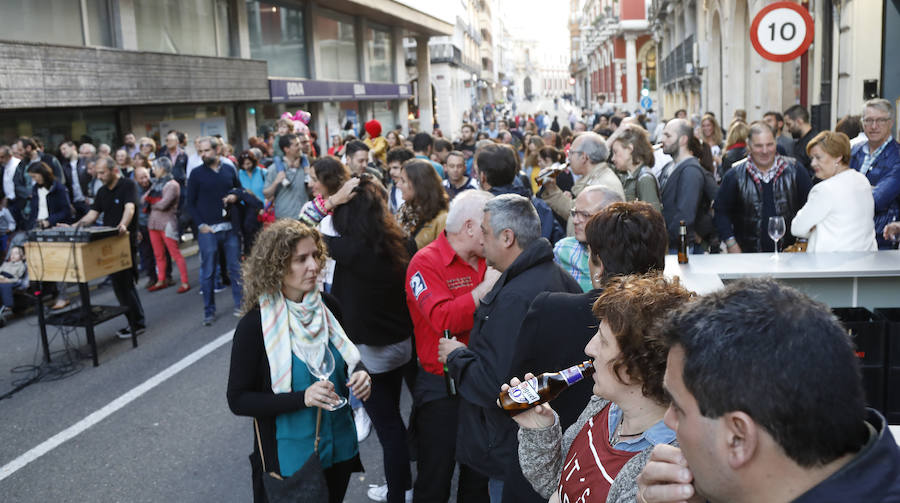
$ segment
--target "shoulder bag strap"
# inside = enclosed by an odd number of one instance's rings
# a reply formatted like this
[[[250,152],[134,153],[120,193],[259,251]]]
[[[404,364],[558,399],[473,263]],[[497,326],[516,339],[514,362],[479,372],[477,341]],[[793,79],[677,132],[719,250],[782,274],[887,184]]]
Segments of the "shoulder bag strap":
[[[255,433],[263,469],[264,474],[267,471],[266,468],[265,458],[262,447],[258,423],[258,419],[254,418],[254,423]],[[320,430],[322,414],[322,408],[317,408],[316,433],[314,447],[314,452],[318,454],[318,446],[320,438]]]

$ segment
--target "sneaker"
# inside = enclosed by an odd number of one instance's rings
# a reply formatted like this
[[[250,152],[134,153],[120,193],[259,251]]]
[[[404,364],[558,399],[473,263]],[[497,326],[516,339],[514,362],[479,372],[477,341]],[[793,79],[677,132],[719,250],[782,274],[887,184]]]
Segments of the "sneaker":
[[[205,316],[203,320],[202,325],[205,326],[211,326],[216,318],[213,316]]]
[[[353,410],[354,421],[357,433],[358,443],[360,443],[368,437],[371,431],[372,424],[370,419],[363,406]]]
[[[388,491],[387,485],[386,483],[382,485],[376,485],[370,484],[367,493],[368,498],[377,502],[386,502]],[[406,503],[411,503],[413,500],[413,489],[409,489],[405,491],[405,499]]]
[[[117,337],[121,339],[131,339],[131,331],[130,327],[123,327],[116,332]],[[138,327],[136,335],[142,335],[146,329],[144,327]]]
[[[222,284],[219,284],[215,286],[214,291],[215,293],[219,293],[225,290],[226,287]]]

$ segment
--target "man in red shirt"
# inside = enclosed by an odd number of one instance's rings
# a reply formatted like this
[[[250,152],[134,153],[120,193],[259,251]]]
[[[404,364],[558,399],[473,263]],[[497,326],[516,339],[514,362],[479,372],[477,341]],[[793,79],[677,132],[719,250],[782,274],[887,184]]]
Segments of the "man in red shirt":
[[[468,343],[469,334],[474,322],[474,313],[482,297],[489,292],[500,275],[499,271],[486,266],[482,246],[481,223],[484,205],[493,196],[486,191],[469,190],[457,196],[451,204],[446,221],[445,233],[416,253],[408,266],[406,280],[406,297],[415,332],[417,356],[421,367],[417,377],[414,392],[417,447],[417,478],[414,488],[414,502],[448,502],[455,463],[455,452],[459,397],[448,397],[443,376],[443,366],[438,360],[438,342],[446,329],[462,343]],[[465,487],[467,475],[461,467],[459,487]]]

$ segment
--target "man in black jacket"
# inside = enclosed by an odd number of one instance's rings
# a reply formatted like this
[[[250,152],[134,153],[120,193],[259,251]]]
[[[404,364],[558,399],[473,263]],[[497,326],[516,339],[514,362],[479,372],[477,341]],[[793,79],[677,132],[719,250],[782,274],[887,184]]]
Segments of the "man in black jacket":
[[[668,232],[670,250],[678,249],[680,221],[684,221],[687,228],[688,243],[694,243],[694,226],[704,187],[704,173],[699,161],[691,153],[690,142],[695,140],[690,122],[684,119],[674,119],[667,123],[661,135],[664,153],[671,156],[674,160],[662,168],[659,178],[663,214]]]
[[[540,236],[540,222],[536,211],[528,199],[516,194],[504,194],[486,202],[482,224],[484,253],[487,263],[503,273],[490,292],[483,297],[477,309],[468,347],[455,340],[440,340],[439,360],[446,363],[461,396],[457,451],[461,472],[458,495],[460,499],[476,498],[488,485],[493,501],[515,502],[542,501],[522,475],[518,463],[516,425],[496,404],[500,385],[507,381],[513,356],[517,346],[520,326],[534,297],[544,291],[582,292],[577,282],[554,262],[552,249],[548,241]]]
[[[796,214],[806,202],[812,183],[804,168],[796,159],[776,155],[776,143],[772,129],[764,121],[751,124],[748,140],[750,154],[746,161],[738,164],[725,174],[716,197],[714,221],[720,237],[727,246],[728,253],[753,252],[774,252],[774,241],[769,238],[767,229],[769,217],[782,216],[787,229]],[[794,242],[794,237],[787,232],[779,247],[788,246]]]

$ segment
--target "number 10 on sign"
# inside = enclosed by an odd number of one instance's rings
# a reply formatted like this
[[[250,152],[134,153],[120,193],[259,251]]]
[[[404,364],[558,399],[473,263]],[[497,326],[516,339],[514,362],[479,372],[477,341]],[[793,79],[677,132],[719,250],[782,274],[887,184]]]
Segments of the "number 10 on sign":
[[[813,21],[807,10],[800,5],[792,2],[783,1],[771,4],[762,9],[754,18],[750,28],[750,36],[753,47],[763,58],[773,61],[782,62],[792,60],[807,51],[814,37],[814,26]]]

